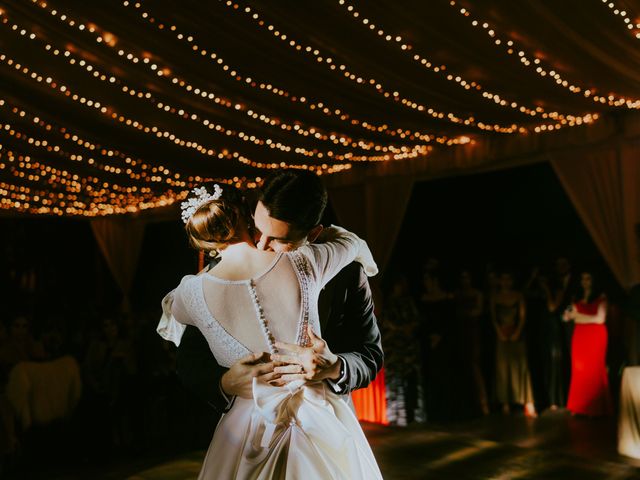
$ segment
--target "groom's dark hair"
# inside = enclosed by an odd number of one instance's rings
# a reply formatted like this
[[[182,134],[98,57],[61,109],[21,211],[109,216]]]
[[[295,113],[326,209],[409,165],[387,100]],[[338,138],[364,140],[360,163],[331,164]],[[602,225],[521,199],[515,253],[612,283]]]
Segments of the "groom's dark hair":
[[[270,176],[265,180],[258,193],[258,198],[268,211],[270,216],[288,223],[296,230],[302,233],[306,233],[320,224],[328,199],[327,191],[318,175],[312,172],[304,170],[286,170]]]

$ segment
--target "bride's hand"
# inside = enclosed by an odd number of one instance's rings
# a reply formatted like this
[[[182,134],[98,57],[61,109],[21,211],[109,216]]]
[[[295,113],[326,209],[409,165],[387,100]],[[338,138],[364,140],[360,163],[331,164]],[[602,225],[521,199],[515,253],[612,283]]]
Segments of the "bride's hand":
[[[279,374],[280,378],[270,381],[272,385],[281,386],[292,381],[303,379],[316,381],[326,379],[339,380],[341,359],[331,352],[326,342],[315,334],[309,325],[308,332],[311,342],[311,347],[302,347],[297,345],[277,342],[276,347],[280,350],[290,352],[290,354],[277,354],[271,355],[271,360],[282,365],[274,367],[274,373]]]

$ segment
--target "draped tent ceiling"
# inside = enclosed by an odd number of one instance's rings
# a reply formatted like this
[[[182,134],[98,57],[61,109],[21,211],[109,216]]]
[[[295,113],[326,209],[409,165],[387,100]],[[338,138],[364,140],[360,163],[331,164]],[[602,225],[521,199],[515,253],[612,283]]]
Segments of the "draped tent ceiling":
[[[640,107],[640,24],[640,2],[589,0],[378,1],[325,0],[316,2],[220,0],[205,2],[134,1],[12,0],[0,2],[0,175],[1,211],[88,216],[137,211],[169,204],[204,177],[251,186],[273,168],[310,168],[329,176],[329,183],[381,174],[431,176],[450,169],[534,161],[544,150],[613,139]]]

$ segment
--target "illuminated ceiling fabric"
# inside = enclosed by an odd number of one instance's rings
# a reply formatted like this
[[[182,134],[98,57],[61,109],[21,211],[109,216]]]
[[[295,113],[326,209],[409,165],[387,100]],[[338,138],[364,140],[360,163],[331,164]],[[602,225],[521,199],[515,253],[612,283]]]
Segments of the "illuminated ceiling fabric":
[[[367,239],[381,272],[385,271],[392,253],[396,239],[402,225],[410,198],[414,182],[411,177],[404,176],[369,179],[361,184],[340,188],[333,188],[329,190],[329,196],[333,207],[336,212],[340,224],[347,225],[355,232]]]
[[[637,229],[640,225],[640,197],[637,189],[640,184],[640,143],[635,142],[622,144],[619,148],[611,148],[588,151],[579,156],[569,158],[553,157],[552,165],[578,213],[620,284],[627,289],[640,282],[640,254]]]
[[[131,219],[121,216],[111,217],[91,219],[91,227],[101,251],[115,280],[123,294],[123,307],[126,312],[129,308],[129,296],[137,268],[144,235],[145,222],[138,219]]]
[[[640,108],[640,42],[634,22],[640,13],[638,0],[597,1],[489,0],[481,3],[455,0],[358,2],[325,0],[320,2],[219,0],[210,2],[35,0],[9,0],[0,4],[0,206],[3,211],[66,215],[97,215],[145,211],[169,205],[204,178],[249,185],[275,168],[310,168],[328,175],[330,181],[391,173],[420,179],[540,161],[545,148],[567,149],[586,141],[597,142],[603,133],[632,117],[631,111]]]

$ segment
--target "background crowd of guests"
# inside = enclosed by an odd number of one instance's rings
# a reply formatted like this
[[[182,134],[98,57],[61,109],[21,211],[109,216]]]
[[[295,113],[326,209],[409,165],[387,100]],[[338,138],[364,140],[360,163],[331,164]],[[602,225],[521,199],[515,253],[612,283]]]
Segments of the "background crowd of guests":
[[[521,412],[532,417],[547,409],[565,408],[577,415],[596,416],[612,414],[621,367],[639,362],[640,287],[622,297],[614,287],[602,288],[601,276],[592,270],[573,268],[567,258],[557,258],[548,269],[517,270],[489,265],[480,269],[452,269],[430,257],[414,272],[391,268],[383,278],[376,308],[383,336],[389,422],[395,425],[462,420],[495,412]],[[95,466],[114,457],[107,452],[137,458],[142,454],[186,451],[206,447],[216,420],[215,413],[205,405],[194,408],[193,397],[183,388],[175,373],[175,348],[154,333],[160,312],[159,303],[155,309],[124,315],[64,307],[52,313],[41,311],[7,313],[0,323],[0,469],[23,468],[32,455],[62,457],[72,450],[75,459]],[[29,279],[19,290],[29,296]]]
[[[8,317],[0,324],[0,478],[16,471],[24,472],[42,465],[54,466],[68,463],[72,451],[73,462],[96,468],[117,459],[138,458],[142,455],[175,453],[201,448],[207,444],[216,419],[206,406],[194,405],[192,397],[181,385],[175,374],[175,348],[156,334],[155,328],[160,314],[159,310],[131,315],[71,311],[48,318],[44,317],[29,318],[21,314]]]
[[[607,292],[600,276],[591,268],[575,269],[566,257],[556,259],[545,272],[536,266],[526,275],[509,268],[497,268],[490,264],[479,273],[466,268],[456,271],[446,270],[435,257],[427,259],[418,275],[393,270],[385,279],[383,299],[378,304],[385,353],[388,417],[392,424],[404,425],[414,422],[459,420],[498,411],[507,414],[516,409],[533,418],[542,410],[565,408],[575,415],[592,417],[613,414],[612,393],[616,392],[621,368],[626,364],[637,363],[637,295],[621,296],[613,285]]]

